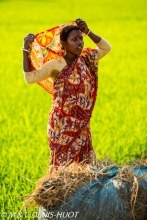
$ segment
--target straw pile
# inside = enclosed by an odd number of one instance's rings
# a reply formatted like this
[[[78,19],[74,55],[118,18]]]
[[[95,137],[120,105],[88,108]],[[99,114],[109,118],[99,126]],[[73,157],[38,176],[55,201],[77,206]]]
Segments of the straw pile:
[[[54,171],[50,173],[50,171],[42,178],[38,180],[35,190],[32,195],[28,196],[29,198],[25,203],[26,206],[43,206],[47,207],[57,205],[58,203],[63,201],[72,193],[78,188],[83,185],[87,183],[92,182],[92,180],[100,178],[109,174],[102,171],[107,167],[113,167],[112,163],[108,160],[104,160],[104,161],[97,160],[95,164],[95,167],[93,168],[86,164],[81,162],[80,164],[75,163],[69,164],[71,165],[63,166],[59,167],[57,171],[56,168]],[[99,172],[95,172],[98,171],[99,169]]]
[[[76,164],[74,163],[67,166],[61,167],[57,170],[51,173],[49,173],[39,180],[35,190],[33,194],[29,196],[28,200],[25,203],[25,205],[39,206],[44,207],[46,211],[54,210],[55,211],[75,211],[79,210],[80,214],[79,215],[78,220],[87,220],[89,219],[94,220],[98,219],[105,220],[112,219],[117,220],[133,220],[147,220],[147,160],[145,159],[141,161],[135,161],[133,166],[120,167],[116,166],[107,160],[99,161],[98,159],[94,167],[83,164]],[[48,219],[47,217],[42,219]]]

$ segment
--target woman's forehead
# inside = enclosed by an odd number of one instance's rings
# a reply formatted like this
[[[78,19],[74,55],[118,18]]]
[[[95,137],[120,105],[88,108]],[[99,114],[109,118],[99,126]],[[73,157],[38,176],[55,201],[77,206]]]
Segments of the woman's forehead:
[[[81,30],[72,30],[69,34],[68,38],[69,36],[69,38],[73,37],[77,37],[82,36],[82,34]]]

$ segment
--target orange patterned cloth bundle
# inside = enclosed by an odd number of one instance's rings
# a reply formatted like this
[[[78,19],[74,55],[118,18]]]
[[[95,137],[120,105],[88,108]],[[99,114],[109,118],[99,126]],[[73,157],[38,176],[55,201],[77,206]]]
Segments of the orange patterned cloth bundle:
[[[63,56],[64,52],[61,48],[60,37],[60,33],[63,28],[68,25],[75,25],[77,24],[73,21],[70,22],[66,23],[65,23],[42,32],[36,34],[36,37],[32,45],[31,51],[30,54],[31,66],[35,68],[36,69],[40,67],[49,60],[56,59],[60,56]],[[47,92],[52,94],[53,87],[53,83],[51,81],[49,77],[48,79],[44,80],[40,81],[42,82],[37,83],[44,88]]]

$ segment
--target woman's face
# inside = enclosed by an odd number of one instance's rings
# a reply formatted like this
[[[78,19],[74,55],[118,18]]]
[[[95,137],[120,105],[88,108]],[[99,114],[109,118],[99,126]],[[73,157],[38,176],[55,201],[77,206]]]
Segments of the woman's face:
[[[80,55],[82,51],[84,44],[82,33],[80,30],[72,30],[69,35],[66,42],[63,43],[65,43],[64,46],[64,47],[66,51],[66,53],[70,53],[74,55]]]

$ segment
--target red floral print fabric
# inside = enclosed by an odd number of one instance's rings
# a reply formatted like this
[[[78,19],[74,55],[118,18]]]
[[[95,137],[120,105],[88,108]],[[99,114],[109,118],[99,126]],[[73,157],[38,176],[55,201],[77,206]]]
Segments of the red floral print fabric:
[[[86,64],[85,58],[88,59],[88,55],[92,56],[91,57],[91,66],[95,66],[95,72],[97,64],[96,61],[97,54],[97,50],[84,49],[83,56],[79,56],[70,66],[66,66],[59,74],[57,78],[54,83],[53,96],[53,103],[51,112],[49,117],[48,126],[48,137],[51,153],[50,160],[50,164],[55,166],[64,165],[69,162],[79,162],[84,161],[87,163],[91,163],[95,156],[92,145],[90,128],[89,123],[93,108],[95,103],[97,91],[97,75]]]

